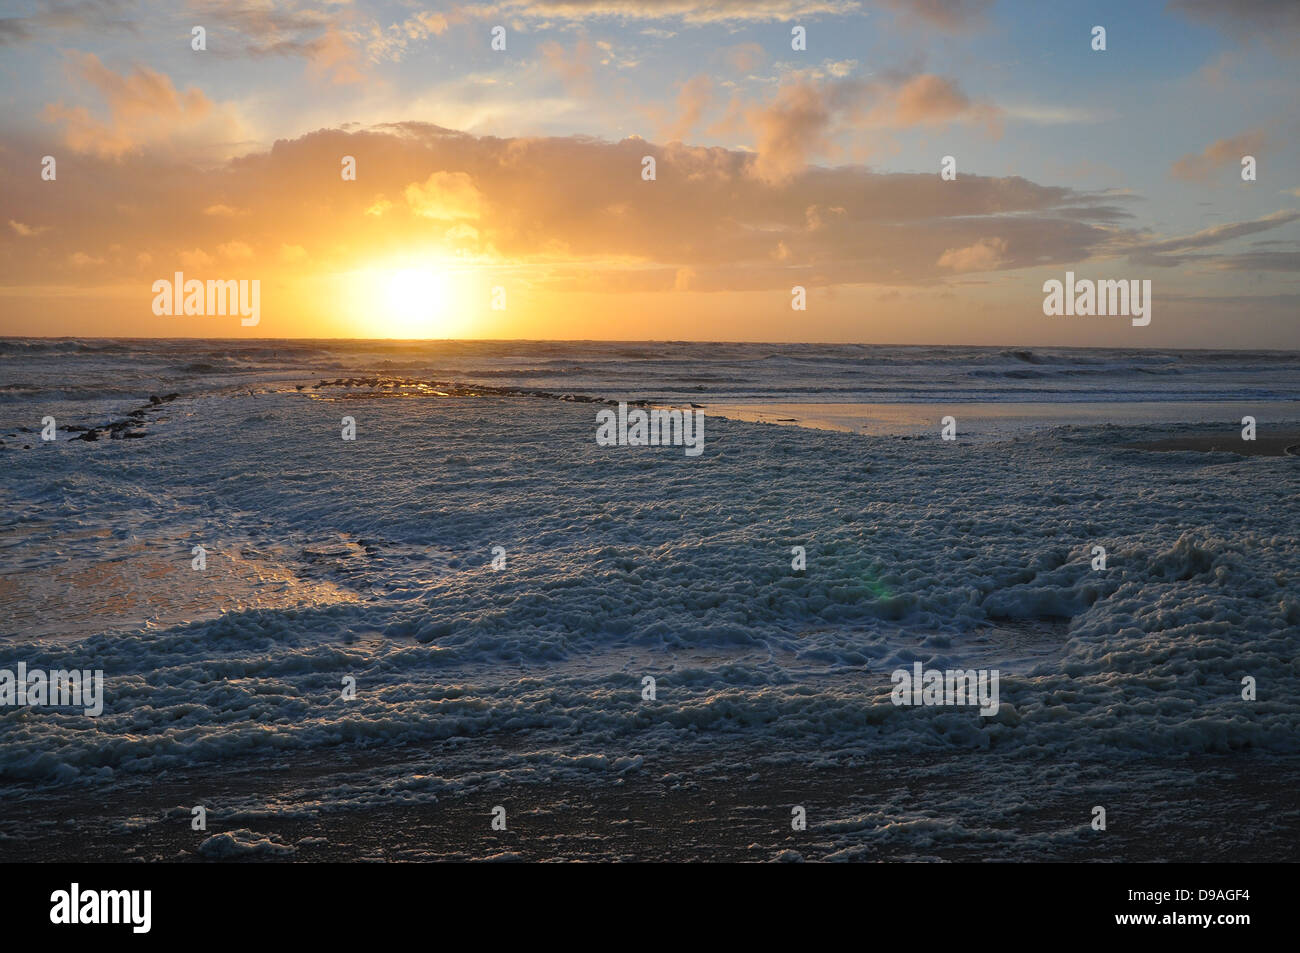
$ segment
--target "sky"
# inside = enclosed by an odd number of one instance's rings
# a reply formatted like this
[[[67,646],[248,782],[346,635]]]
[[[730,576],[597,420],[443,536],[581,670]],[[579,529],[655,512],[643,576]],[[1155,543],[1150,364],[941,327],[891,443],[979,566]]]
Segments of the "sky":
[[[224,0],[0,0],[0,336],[421,338],[820,341],[882,343],[1300,349],[1300,4],[1292,0],[1135,0],[1085,3],[994,0],[514,0],[457,3]],[[1124,315],[1044,315],[1045,281],[1075,279],[1151,281],[1151,323],[1139,327]],[[257,324],[226,314],[158,314],[156,286],[182,279],[258,282]],[[1243,180],[1243,156],[1254,157],[1254,179]]]

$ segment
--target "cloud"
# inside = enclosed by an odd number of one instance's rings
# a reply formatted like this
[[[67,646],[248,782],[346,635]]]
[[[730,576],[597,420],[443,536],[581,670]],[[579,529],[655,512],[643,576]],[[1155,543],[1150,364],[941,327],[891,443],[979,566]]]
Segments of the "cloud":
[[[324,11],[301,6],[294,0],[283,0],[274,4],[260,0],[189,0],[195,22],[203,24],[209,33],[227,31],[233,34],[232,41],[221,43],[225,49],[237,49],[250,56],[308,55],[325,30],[335,23],[333,15]]]
[[[963,248],[945,250],[937,262],[938,267],[958,272],[988,271],[996,268],[1002,261],[1007,249],[1007,242],[1000,237],[983,238],[975,243]]]
[[[864,131],[966,123],[981,124],[991,136],[1001,135],[1002,111],[991,103],[972,101],[954,80],[932,74],[898,75],[875,80],[845,79],[822,83],[800,77],[783,85],[770,102],[746,108],[742,113],[754,135],[759,160],[754,171],[766,181],[778,181],[797,173],[815,156],[836,157],[840,152],[834,144],[837,135]]]
[[[21,237],[33,237],[43,232],[48,230],[48,226],[30,226],[16,220],[10,219],[9,224],[13,230]]]
[[[586,38],[581,38],[576,42],[572,51],[566,51],[560,44],[553,41],[544,42],[539,47],[545,68],[560,78],[570,93],[579,96],[589,96],[593,91],[593,66],[595,58],[595,46]]]
[[[720,52],[724,60],[731,68],[740,73],[745,74],[751,73],[766,62],[767,55],[762,46],[755,42],[748,42],[725,48]]]
[[[681,140],[686,138],[700,122],[705,111],[713,104],[713,89],[712,80],[704,73],[692,78],[681,86],[677,99],[678,118],[663,133],[668,140]]]
[[[203,214],[209,216],[232,218],[249,214],[249,210],[245,209],[238,209],[221,203],[217,203],[208,206],[203,209]]]
[[[186,139],[197,140],[191,146],[198,151],[210,149],[214,140],[232,141],[236,124],[232,116],[215,109],[214,105],[197,87],[178,92],[169,77],[146,66],[135,64],[129,73],[118,73],[106,67],[95,54],[70,51],[64,55],[73,82],[87,86],[102,100],[110,115],[107,121],[97,118],[85,106],[66,106],[61,102],[48,105],[45,111],[46,120],[63,126],[64,142],[73,150],[107,156],[120,156],[145,145],[176,144]]]
[[[463,13],[458,10],[435,12],[426,10],[417,12],[399,24],[391,24],[385,29],[375,25],[371,28],[371,35],[366,44],[366,51],[372,59],[398,62],[404,58],[411,44],[445,34],[452,24],[463,20]]]
[[[805,167],[773,181],[755,171],[765,159],[754,152],[629,138],[615,143],[586,137],[494,138],[409,121],[356,131],[320,130],[211,167],[179,156],[144,155],[128,163],[89,154],[79,159],[80,173],[57,191],[27,189],[18,163],[0,163],[0,187],[15,221],[40,221],[52,229],[39,243],[12,239],[0,261],[0,285],[58,283],[66,277],[51,264],[73,254],[122,245],[114,264],[119,280],[139,281],[177,270],[198,271],[241,254],[235,243],[251,249],[278,249],[281,266],[329,276],[394,256],[468,257],[491,267],[528,268],[538,288],[547,292],[688,289],[703,292],[881,283],[896,286],[937,284],[975,266],[1005,270],[1077,263],[1127,242],[1127,250],[1140,246],[1139,236],[1124,230],[1126,200],[1010,178],[967,175],[948,183],[935,174],[874,173],[860,167]],[[324,183],[344,154],[365,155],[366,189]],[[383,216],[365,214],[383,195],[403,199]],[[641,156],[657,158],[657,181],[641,180]],[[250,212],[237,217],[202,214],[216,204]],[[31,154],[32,143],[2,141],[0,148]]]
[[[1231,51],[1225,51],[1220,53],[1212,60],[1203,65],[1199,71],[1199,75],[1210,85],[1220,89],[1225,88],[1226,84],[1228,71],[1236,65],[1237,56]]]
[[[43,34],[83,31],[89,31],[100,34],[117,29],[134,29],[134,0],[65,0],[65,2],[46,2],[29,16],[0,18],[0,46],[20,44]]]
[[[995,131],[1000,128],[1000,110],[991,105],[974,103],[958,86],[955,80],[931,74],[922,74],[911,78],[901,85],[875,109],[884,122],[895,125],[905,126],[941,124],[959,120],[973,121],[985,124]]]
[[[1294,56],[1300,49],[1300,4],[1292,0],[1170,0],[1166,8],[1186,17],[1194,22],[1216,29],[1236,40],[1246,43],[1260,42],[1281,55]]]
[[[954,33],[970,31],[984,25],[986,12],[993,6],[994,0],[882,0],[883,5],[900,12],[905,20],[911,20],[919,24],[936,27],[946,32]]]
[[[859,0],[499,0],[486,8],[518,16],[534,18],[575,20],[602,17],[625,19],[678,20],[693,24],[735,21],[789,21],[826,15],[864,14],[866,4]],[[994,0],[876,0],[875,6],[896,12],[904,22],[952,33],[968,31],[982,26]]]
[[[188,268],[202,268],[213,263],[214,259],[206,252],[200,248],[179,251],[177,257],[183,267]]]
[[[365,36],[369,36],[374,59],[398,59],[408,38],[413,39],[418,28],[432,33],[440,20],[436,14],[419,14],[385,32],[377,23],[371,23],[368,30],[363,29],[360,15],[349,7],[335,11],[322,9],[294,0],[190,0],[195,21],[204,25],[210,34],[208,47],[254,58],[295,57],[307,60],[309,74],[332,85],[348,85],[364,81],[362,48]]]
[[[0,46],[9,45],[15,45],[30,38],[33,32],[24,18],[9,17],[0,19]]]
[[[308,51],[309,71],[316,77],[323,78],[332,85],[346,85],[364,82],[365,78],[360,68],[361,57],[358,51],[339,30],[332,26],[322,36],[312,42]]]
[[[576,20],[604,17],[628,20],[643,19],[672,19],[694,24],[736,21],[776,21],[830,14],[850,14],[863,12],[860,0],[499,0],[486,7],[505,15],[543,19]],[[919,7],[942,4],[943,0],[918,0]]]
[[[1221,270],[1234,271],[1259,271],[1300,272],[1300,251],[1252,251],[1222,257],[1211,263],[1211,266]]]
[[[1138,263],[1160,267],[1171,267],[1195,261],[1205,261],[1209,256],[1193,254],[1196,250],[1214,247],[1236,239],[1274,229],[1300,220],[1300,210],[1281,210],[1251,221],[1223,224],[1204,229],[1189,235],[1153,241],[1149,240],[1138,243],[1129,253],[1132,260]],[[1266,260],[1267,256],[1261,257],[1259,253],[1254,253],[1256,260]]]
[[[1173,163],[1170,172],[1173,177],[1192,182],[1204,182],[1213,174],[1228,166],[1238,166],[1242,157],[1246,155],[1260,156],[1268,145],[1268,135],[1262,130],[1254,130],[1234,137],[1217,140],[1209,145],[1199,154],[1187,154]]]
[[[760,178],[772,182],[788,179],[803,169],[812,154],[828,154],[832,150],[828,130],[834,114],[823,91],[813,84],[800,82],[782,86],[774,100],[764,105],[750,108],[745,115],[755,136],[758,155],[755,171]]]
[[[422,217],[441,220],[474,219],[479,217],[483,208],[483,197],[468,174],[459,171],[455,172],[438,171],[431,174],[423,184],[411,183],[403,192],[413,213]]]

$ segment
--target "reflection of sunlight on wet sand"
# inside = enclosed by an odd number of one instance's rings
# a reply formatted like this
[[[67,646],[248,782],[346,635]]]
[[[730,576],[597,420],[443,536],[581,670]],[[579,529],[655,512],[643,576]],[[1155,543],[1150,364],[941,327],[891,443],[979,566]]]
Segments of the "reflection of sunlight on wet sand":
[[[1235,433],[1234,424],[1243,414],[1240,402],[1123,402],[1119,401],[990,403],[953,401],[944,403],[828,403],[784,402],[710,402],[705,405],[707,414],[760,423],[774,423],[879,436],[938,434],[941,418],[950,414],[957,418],[959,435],[1001,438],[1058,426],[1107,424],[1126,425],[1192,423],[1223,420],[1226,432]],[[1300,402],[1266,401],[1250,403],[1250,410],[1262,419],[1289,420],[1300,418]]]
[[[356,594],[327,582],[302,578],[287,566],[242,552],[236,546],[231,554],[209,548],[206,570],[192,570],[188,545],[171,547],[132,542],[112,549],[109,559],[72,558],[43,568],[0,577],[0,618],[7,620],[0,637],[76,639],[107,632],[166,626],[216,618],[227,612],[309,606],[355,601]],[[45,544],[55,549],[68,540],[54,539]]]

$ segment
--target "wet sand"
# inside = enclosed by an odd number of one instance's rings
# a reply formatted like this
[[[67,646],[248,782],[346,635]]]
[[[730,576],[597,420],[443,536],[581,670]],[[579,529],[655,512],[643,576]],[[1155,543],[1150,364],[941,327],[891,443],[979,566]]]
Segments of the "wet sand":
[[[1253,441],[1243,440],[1239,430],[1226,432],[1189,435],[1161,440],[1123,444],[1125,448],[1156,451],[1228,452],[1243,456],[1289,456],[1300,457],[1300,431],[1293,430],[1280,434],[1267,435],[1261,434]]]
[[[708,764],[651,763],[623,778],[592,772],[589,781],[503,785],[491,790],[408,803],[396,798],[367,808],[279,814],[223,812],[222,803],[249,794],[272,801],[277,793],[327,788],[370,762],[410,757],[414,750],[343,754],[332,768],[308,761],[188,770],[127,790],[47,789],[35,798],[10,799],[0,827],[0,861],[274,862],[549,861],[1104,861],[1295,861],[1300,859],[1300,758],[1262,760],[1247,754],[1179,760],[1085,763],[1009,758],[974,752],[801,769],[756,765],[731,775]],[[238,830],[244,846],[223,852],[199,847],[208,837]],[[189,807],[196,802],[209,806],[208,830],[191,831]],[[1091,830],[1091,809],[1097,803],[1107,808],[1107,830]],[[794,804],[807,810],[807,830],[794,831],[790,821]],[[507,810],[507,830],[491,830],[492,810],[499,804]],[[1030,850],[1012,848],[1013,835],[1032,834]],[[1072,782],[1064,788],[1041,784],[1065,776]]]
[[[747,402],[707,401],[706,413],[743,421],[885,436],[937,437],[945,415],[955,417],[959,439],[999,440],[1057,427],[1109,425],[1128,426],[1205,424],[1207,438],[1240,442],[1240,418],[1249,413],[1262,422],[1257,444],[1276,439],[1300,440],[1294,421],[1300,419],[1300,403],[1281,401],[1243,402],[1173,401],[1103,401],[1081,402],[1030,401],[985,402],[956,400],[943,402],[874,403]],[[1290,421],[1283,435],[1271,434],[1267,421]],[[1223,421],[1222,430],[1216,434],[1210,432],[1216,421]]]

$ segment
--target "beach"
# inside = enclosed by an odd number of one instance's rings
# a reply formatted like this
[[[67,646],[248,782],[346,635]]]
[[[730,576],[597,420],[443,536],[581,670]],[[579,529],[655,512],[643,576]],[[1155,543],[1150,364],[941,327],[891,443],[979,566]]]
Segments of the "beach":
[[[52,342],[44,352],[6,341],[0,668],[103,670],[105,707],[97,717],[56,707],[0,709],[0,855],[70,857],[82,842],[94,859],[1294,859],[1300,758],[1300,585],[1295,578],[1300,462],[1240,448],[1242,415],[1260,419],[1258,444],[1285,449],[1298,431],[1295,356],[1143,355],[1154,376],[1108,353],[898,353],[649,345],[438,346]],[[705,410],[704,449],[597,445],[596,411],[618,400]],[[995,710],[899,706],[891,700],[891,673],[925,668],[998,670],[1001,697]],[[765,405],[776,420],[794,405],[847,405],[854,427],[778,426],[717,412],[725,404]],[[965,411],[1028,369],[1011,411]],[[952,407],[956,440],[942,438],[930,408]],[[47,412],[60,427],[103,428],[37,433]],[[194,806],[207,809],[207,830],[189,826]],[[493,832],[492,808],[505,807],[506,832]],[[1110,825],[1095,830],[1092,809],[1107,806]],[[792,807],[806,808],[806,830],[790,826]],[[114,420],[144,436],[115,438]]]

